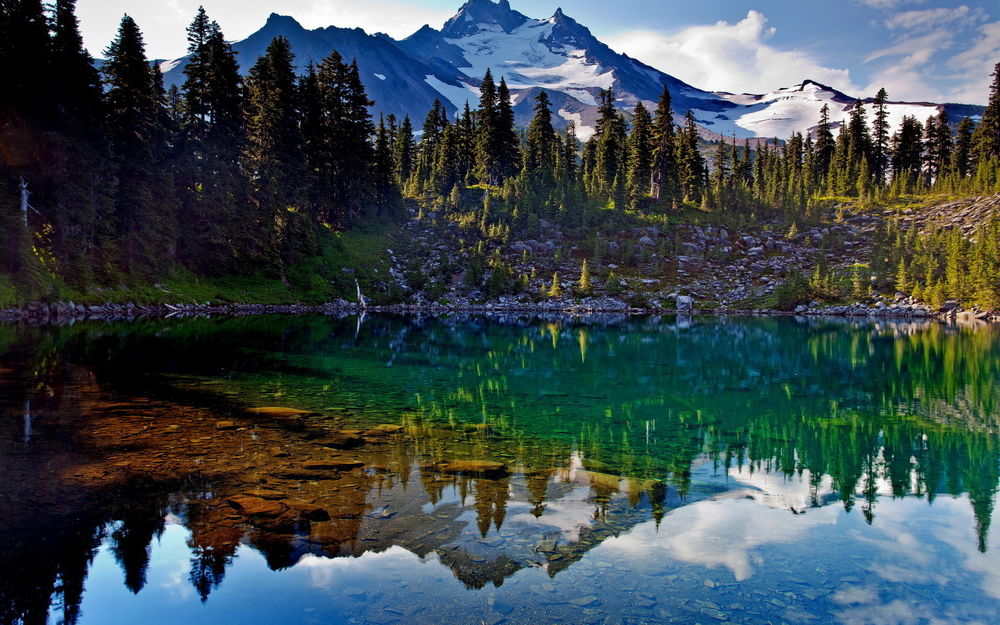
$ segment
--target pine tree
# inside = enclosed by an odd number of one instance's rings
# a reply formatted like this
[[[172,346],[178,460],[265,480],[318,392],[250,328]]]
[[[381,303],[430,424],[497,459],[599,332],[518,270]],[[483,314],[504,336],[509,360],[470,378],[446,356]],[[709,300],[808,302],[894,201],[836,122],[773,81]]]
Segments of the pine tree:
[[[546,186],[551,184],[554,174],[555,165],[558,143],[555,131],[552,124],[551,101],[545,91],[540,91],[536,98],[536,104],[534,108],[534,116],[528,127],[524,160],[524,169],[536,185]]]
[[[579,278],[577,290],[580,295],[585,297],[591,294],[592,288],[587,260],[585,258],[582,263],[580,278]]]
[[[621,199],[624,195],[626,143],[627,131],[624,120],[614,107],[614,95],[612,89],[602,91],[598,113],[598,118],[594,134],[588,142],[592,161],[589,165],[588,186],[591,194],[606,199]],[[621,202],[615,202],[616,208],[624,208]]]
[[[987,105],[981,120],[976,128],[973,141],[974,145],[973,160],[977,163],[986,162],[991,159],[1000,158],[1000,61],[995,66]]]
[[[875,114],[873,126],[872,149],[870,162],[874,178],[878,186],[884,186],[887,172],[889,143],[889,134],[888,111],[886,106],[887,98],[887,91],[883,88],[878,91],[873,103]]]
[[[408,115],[405,116],[398,132],[393,148],[393,168],[394,178],[398,186],[403,187],[409,178],[412,170],[415,150],[415,144],[412,125]]]
[[[671,95],[668,86],[664,85],[663,91],[660,97],[655,114],[655,119],[652,132],[653,152],[653,158],[651,178],[652,188],[652,195],[659,201],[673,204],[677,200],[680,193],[676,149],[676,136],[673,118]]]
[[[497,116],[496,135],[494,148],[497,155],[499,173],[501,182],[507,178],[516,175],[521,160],[519,144],[510,92],[504,78],[501,79],[497,92]]]
[[[115,232],[123,266],[131,272],[149,272],[153,270],[149,265],[166,249],[171,249],[170,228],[157,228],[169,214],[161,210],[157,200],[164,191],[159,182],[154,146],[151,139],[159,134],[156,128],[159,117],[153,72],[159,71],[151,67],[145,55],[145,46],[142,34],[134,20],[126,15],[122,19],[116,38],[105,52],[106,61],[102,69],[107,83],[106,97],[111,144],[116,163],[117,191],[115,198]]]
[[[262,253],[274,254],[279,246],[281,234],[292,215],[287,209],[304,208],[305,164],[302,158],[303,144],[298,117],[293,52],[287,38],[277,36],[250,70],[247,77],[246,120],[247,138],[243,154],[243,162],[250,185],[250,198],[254,205],[253,224],[258,240],[264,242]]]
[[[688,111],[685,118],[685,127],[678,139],[677,154],[681,191],[686,202],[701,203],[705,180],[705,170],[704,161],[698,149],[698,136],[695,120],[692,112]]]
[[[973,146],[973,134],[974,124],[971,119],[966,117],[961,120],[958,127],[954,150],[952,154],[952,159],[951,170],[957,174],[959,178],[965,179],[971,172],[971,165]]]
[[[561,285],[559,280],[558,273],[554,273],[552,279],[550,286],[546,295],[550,298],[560,298],[563,294]]]
[[[922,139],[923,129],[920,123],[912,116],[905,116],[898,131],[893,135],[892,166],[894,181],[900,180],[908,187],[914,183],[921,170],[923,150],[923,144]]]
[[[814,176],[817,182],[825,180],[830,169],[835,149],[835,143],[833,135],[830,129],[829,114],[829,106],[824,103],[820,116],[820,120],[815,132],[816,136],[814,166]]]
[[[84,49],[75,12],[75,0],[58,0],[53,8],[51,56],[53,125],[51,154],[59,154],[60,158],[49,159],[43,168],[52,182],[49,201],[41,204],[43,215],[51,227],[43,229],[51,233],[51,248],[61,277],[74,285],[83,287],[93,282],[96,277],[94,270],[101,266],[102,249],[109,247],[108,232],[102,230],[100,223],[112,221],[114,211],[111,181],[114,177],[106,134],[100,77],[88,52]]]
[[[427,189],[429,184],[435,173],[434,169],[438,156],[438,151],[443,140],[446,129],[449,125],[446,110],[440,100],[435,99],[432,107],[425,118],[420,141],[418,147],[417,158],[414,173],[416,186],[421,189]]]
[[[627,183],[628,204],[633,210],[638,208],[640,201],[649,191],[651,184],[653,153],[652,121],[648,111],[641,102],[637,102],[633,113],[632,130],[629,136],[627,146]]]
[[[350,220],[357,218],[363,210],[377,204],[371,173],[371,164],[373,160],[373,147],[370,140],[374,130],[369,109],[372,103],[368,98],[361,80],[356,62],[345,64],[339,52],[333,51],[320,65],[317,71],[318,93],[321,123],[319,128],[321,161],[320,166],[320,185],[326,192],[326,200],[319,212],[321,220],[339,228],[346,227]]]
[[[240,260],[261,253],[253,233],[254,218],[248,214],[246,180],[239,165],[245,139],[241,80],[235,54],[217,24],[209,20],[202,7],[188,29],[190,57],[185,70],[186,79],[182,90],[187,114],[184,129],[183,154],[178,179],[183,182],[181,196],[184,231],[180,240],[180,255],[186,264],[206,272],[217,272],[235,269]]]
[[[499,185],[502,181],[502,166],[500,162],[500,155],[496,153],[496,147],[499,142],[499,123],[498,98],[491,71],[488,68],[480,86],[480,103],[476,113],[476,127],[477,131],[476,150],[476,174],[480,181],[488,185]]]

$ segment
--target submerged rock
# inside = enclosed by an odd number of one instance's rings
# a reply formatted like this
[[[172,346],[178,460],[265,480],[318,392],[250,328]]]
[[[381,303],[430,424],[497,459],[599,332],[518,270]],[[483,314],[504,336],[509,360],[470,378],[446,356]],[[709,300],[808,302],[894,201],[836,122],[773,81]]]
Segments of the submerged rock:
[[[277,517],[287,512],[288,507],[278,501],[243,495],[228,498],[227,503],[246,516],[251,517]]]
[[[508,474],[507,466],[501,462],[482,460],[454,460],[441,465],[440,469],[443,473],[457,475],[479,476],[486,477],[502,477]]]
[[[359,446],[364,442],[362,438],[353,434],[339,433],[320,438],[315,441],[318,445],[330,448],[346,450],[347,449],[353,449]]]
[[[267,407],[255,407],[247,409],[247,413],[257,416],[261,416],[281,419],[286,418],[313,416],[321,414],[314,411],[310,411],[286,407],[269,406]]]

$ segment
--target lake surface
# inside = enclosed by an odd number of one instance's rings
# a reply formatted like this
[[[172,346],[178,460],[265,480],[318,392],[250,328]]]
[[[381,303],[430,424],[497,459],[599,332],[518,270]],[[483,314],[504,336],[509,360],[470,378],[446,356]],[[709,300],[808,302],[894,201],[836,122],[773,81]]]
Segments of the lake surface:
[[[535,318],[275,317],[184,319],[48,327],[0,326],[0,624],[67,624],[495,624],[786,623],[901,624],[996,623],[1000,617],[1000,541],[991,523],[1000,478],[1000,330],[926,324],[712,318]]]

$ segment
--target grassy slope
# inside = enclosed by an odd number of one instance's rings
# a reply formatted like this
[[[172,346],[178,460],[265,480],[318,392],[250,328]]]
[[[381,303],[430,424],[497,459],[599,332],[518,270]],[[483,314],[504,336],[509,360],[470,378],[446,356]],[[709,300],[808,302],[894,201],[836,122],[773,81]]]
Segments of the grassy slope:
[[[42,292],[17,286],[10,276],[0,275],[0,309],[22,305],[30,301],[71,301],[84,304],[118,303],[131,302],[136,304],[181,303],[211,303],[319,304],[339,298],[356,299],[354,281],[356,276],[364,289],[388,274],[389,263],[385,250],[390,247],[395,228],[387,224],[376,224],[367,228],[341,233],[330,233],[321,237],[321,254],[288,268],[284,277],[259,273],[254,275],[203,277],[182,269],[174,270],[170,276],[156,283],[136,283],[82,290],[71,288],[52,276],[47,276],[41,286]],[[343,268],[354,269],[353,275],[345,272]]]

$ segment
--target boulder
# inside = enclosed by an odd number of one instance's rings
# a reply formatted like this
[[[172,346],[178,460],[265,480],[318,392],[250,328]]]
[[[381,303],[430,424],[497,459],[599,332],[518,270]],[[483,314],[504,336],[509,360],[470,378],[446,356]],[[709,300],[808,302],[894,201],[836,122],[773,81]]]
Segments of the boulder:
[[[693,299],[689,296],[685,295],[681,295],[676,298],[676,307],[679,312],[691,312],[693,309]]]

